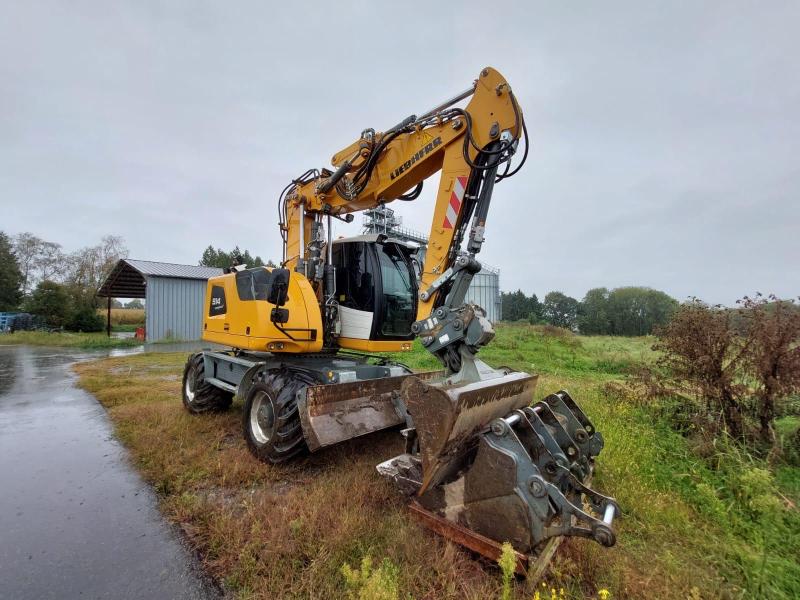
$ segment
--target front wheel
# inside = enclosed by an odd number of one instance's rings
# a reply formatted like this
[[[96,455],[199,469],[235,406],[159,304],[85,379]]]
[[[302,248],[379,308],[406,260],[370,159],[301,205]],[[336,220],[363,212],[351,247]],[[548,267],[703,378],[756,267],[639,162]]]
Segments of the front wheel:
[[[305,452],[307,448],[303,435],[297,403],[297,394],[314,381],[303,373],[282,369],[265,372],[264,380],[253,384],[249,390],[245,400],[242,423],[244,436],[250,452],[261,461],[275,464],[283,462]]]

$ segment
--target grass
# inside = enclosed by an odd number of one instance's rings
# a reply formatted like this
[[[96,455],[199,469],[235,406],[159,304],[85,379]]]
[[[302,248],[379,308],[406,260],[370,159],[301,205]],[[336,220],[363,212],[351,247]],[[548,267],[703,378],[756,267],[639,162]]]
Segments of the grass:
[[[139,340],[135,340],[131,338],[124,339],[114,338],[109,338],[105,332],[91,333],[65,332],[23,331],[19,331],[12,333],[0,334],[0,345],[19,345],[24,344],[28,345],[41,346],[68,347],[86,349],[93,349],[137,346],[143,343]]]
[[[350,590],[342,572],[343,565],[360,565],[367,556],[377,564],[397,565],[396,582],[402,598],[498,598],[502,592],[500,570],[415,524],[405,509],[402,498],[374,471],[375,464],[403,450],[398,432],[372,434],[283,466],[266,466],[249,456],[240,433],[241,401],[227,413],[193,418],[180,407],[180,376],[185,354],[146,354],[77,365],[81,385],[93,393],[107,409],[121,441],[129,448],[137,467],[158,492],[165,516],[182,527],[209,571],[237,597],[346,597]],[[605,393],[607,382],[622,378],[627,369],[654,359],[648,338],[579,337],[539,327],[499,326],[496,340],[480,354],[489,363],[540,372],[537,399],[564,387],[579,401],[604,437],[607,445],[598,459],[594,487],[617,498],[625,514],[618,522],[618,544],[609,550],[587,540],[571,539],[562,545],[547,576],[547,587],[564,589],[566,598],[598,598],[598,590],[609,589],[610,598],[800,598],[800,516],[800,469],[783,464],[773,469],[731,447],[719,447],[715,469],[692,453],[686,439],[673,432],[656,412]],[[400,357],[417,369],[438,366],[421,348]],[[533,582],[521,580],[512,583],[511,598],[533,598]]]

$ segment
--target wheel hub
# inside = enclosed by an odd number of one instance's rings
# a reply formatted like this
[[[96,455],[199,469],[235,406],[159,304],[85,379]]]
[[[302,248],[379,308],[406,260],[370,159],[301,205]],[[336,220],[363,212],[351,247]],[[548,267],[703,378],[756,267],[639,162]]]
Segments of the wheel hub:
[[[195,374],[194,370],[186,377],[185,388],[185,394],[187,399],[190,403],[194,401],[195,395]]]
[[[271,400],[265,392],[259,392],[253,402],[251,410],[250,420],[251,430],[256,441],[261,444],[266,444],[269,440],[271,436],[275,421],[274,409]]]

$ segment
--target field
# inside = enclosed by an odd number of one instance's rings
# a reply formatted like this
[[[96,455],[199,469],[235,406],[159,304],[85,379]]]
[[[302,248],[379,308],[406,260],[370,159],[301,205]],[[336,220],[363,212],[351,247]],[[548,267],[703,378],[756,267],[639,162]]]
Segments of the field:
[[[112,331],[125,331],[130,332],[134,331],[139,327],[143,327],[145,323],[145,309],[131,309],[111,308],[111,317]],[[105,321],[107,317],[107,308],[97,308],[97,312]]]
[[[235,597],[292,597],[333,598],[346,596],[342,565],[357,566],[364,557],[396,567],[401,598],[496,598],[500,593],[499,569],[417,526],[405,509],[401,497],[375,473],[374,464],[403,450],[397,432],[375,434],[280,467],[261,464],[248,454],[240,433],[240,401],[226,414],[192,417],[180,405],[180,377],[185,354],[146,354],[77,365],[81,385],[96,395],[108,411],[121,441],[130,449],[135,464],[158,492],[164,514],[183,529],[210,573]],[[536,399],[564,387],[579,401],[607,440],[598,460],[594,486],[616,497],[625,513],[618,523],[618,545],[608,550],[586,540],[573,539],[563,543],[539,592],[542,599],[549,597],[551,587],[562,598],[599,598],[607,589],[611,598],[800,598],[800,514],[800,469],[780,464],[767,465],[731,447],[719,447],[715,462],[696,457],[686,439],[671,431],[661,410],[614,391],[632,367],[654,360],[651,338],[578,337],[560,330],[528,326],[504,326],[481,357],[489,363],[541,373]],[[415,368],[436,368],[436,363],[420,349],[399,358]],[[515,598],[534,598],[533,583],[518,579],[512,591]]]

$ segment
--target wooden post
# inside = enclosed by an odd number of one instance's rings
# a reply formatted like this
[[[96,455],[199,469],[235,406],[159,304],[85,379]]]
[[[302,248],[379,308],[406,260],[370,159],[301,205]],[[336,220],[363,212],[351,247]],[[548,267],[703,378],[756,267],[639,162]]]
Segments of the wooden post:
[[[110,295],[107,298],[107,334],[110,339],[111,333],[111,311],[112,299]]]

